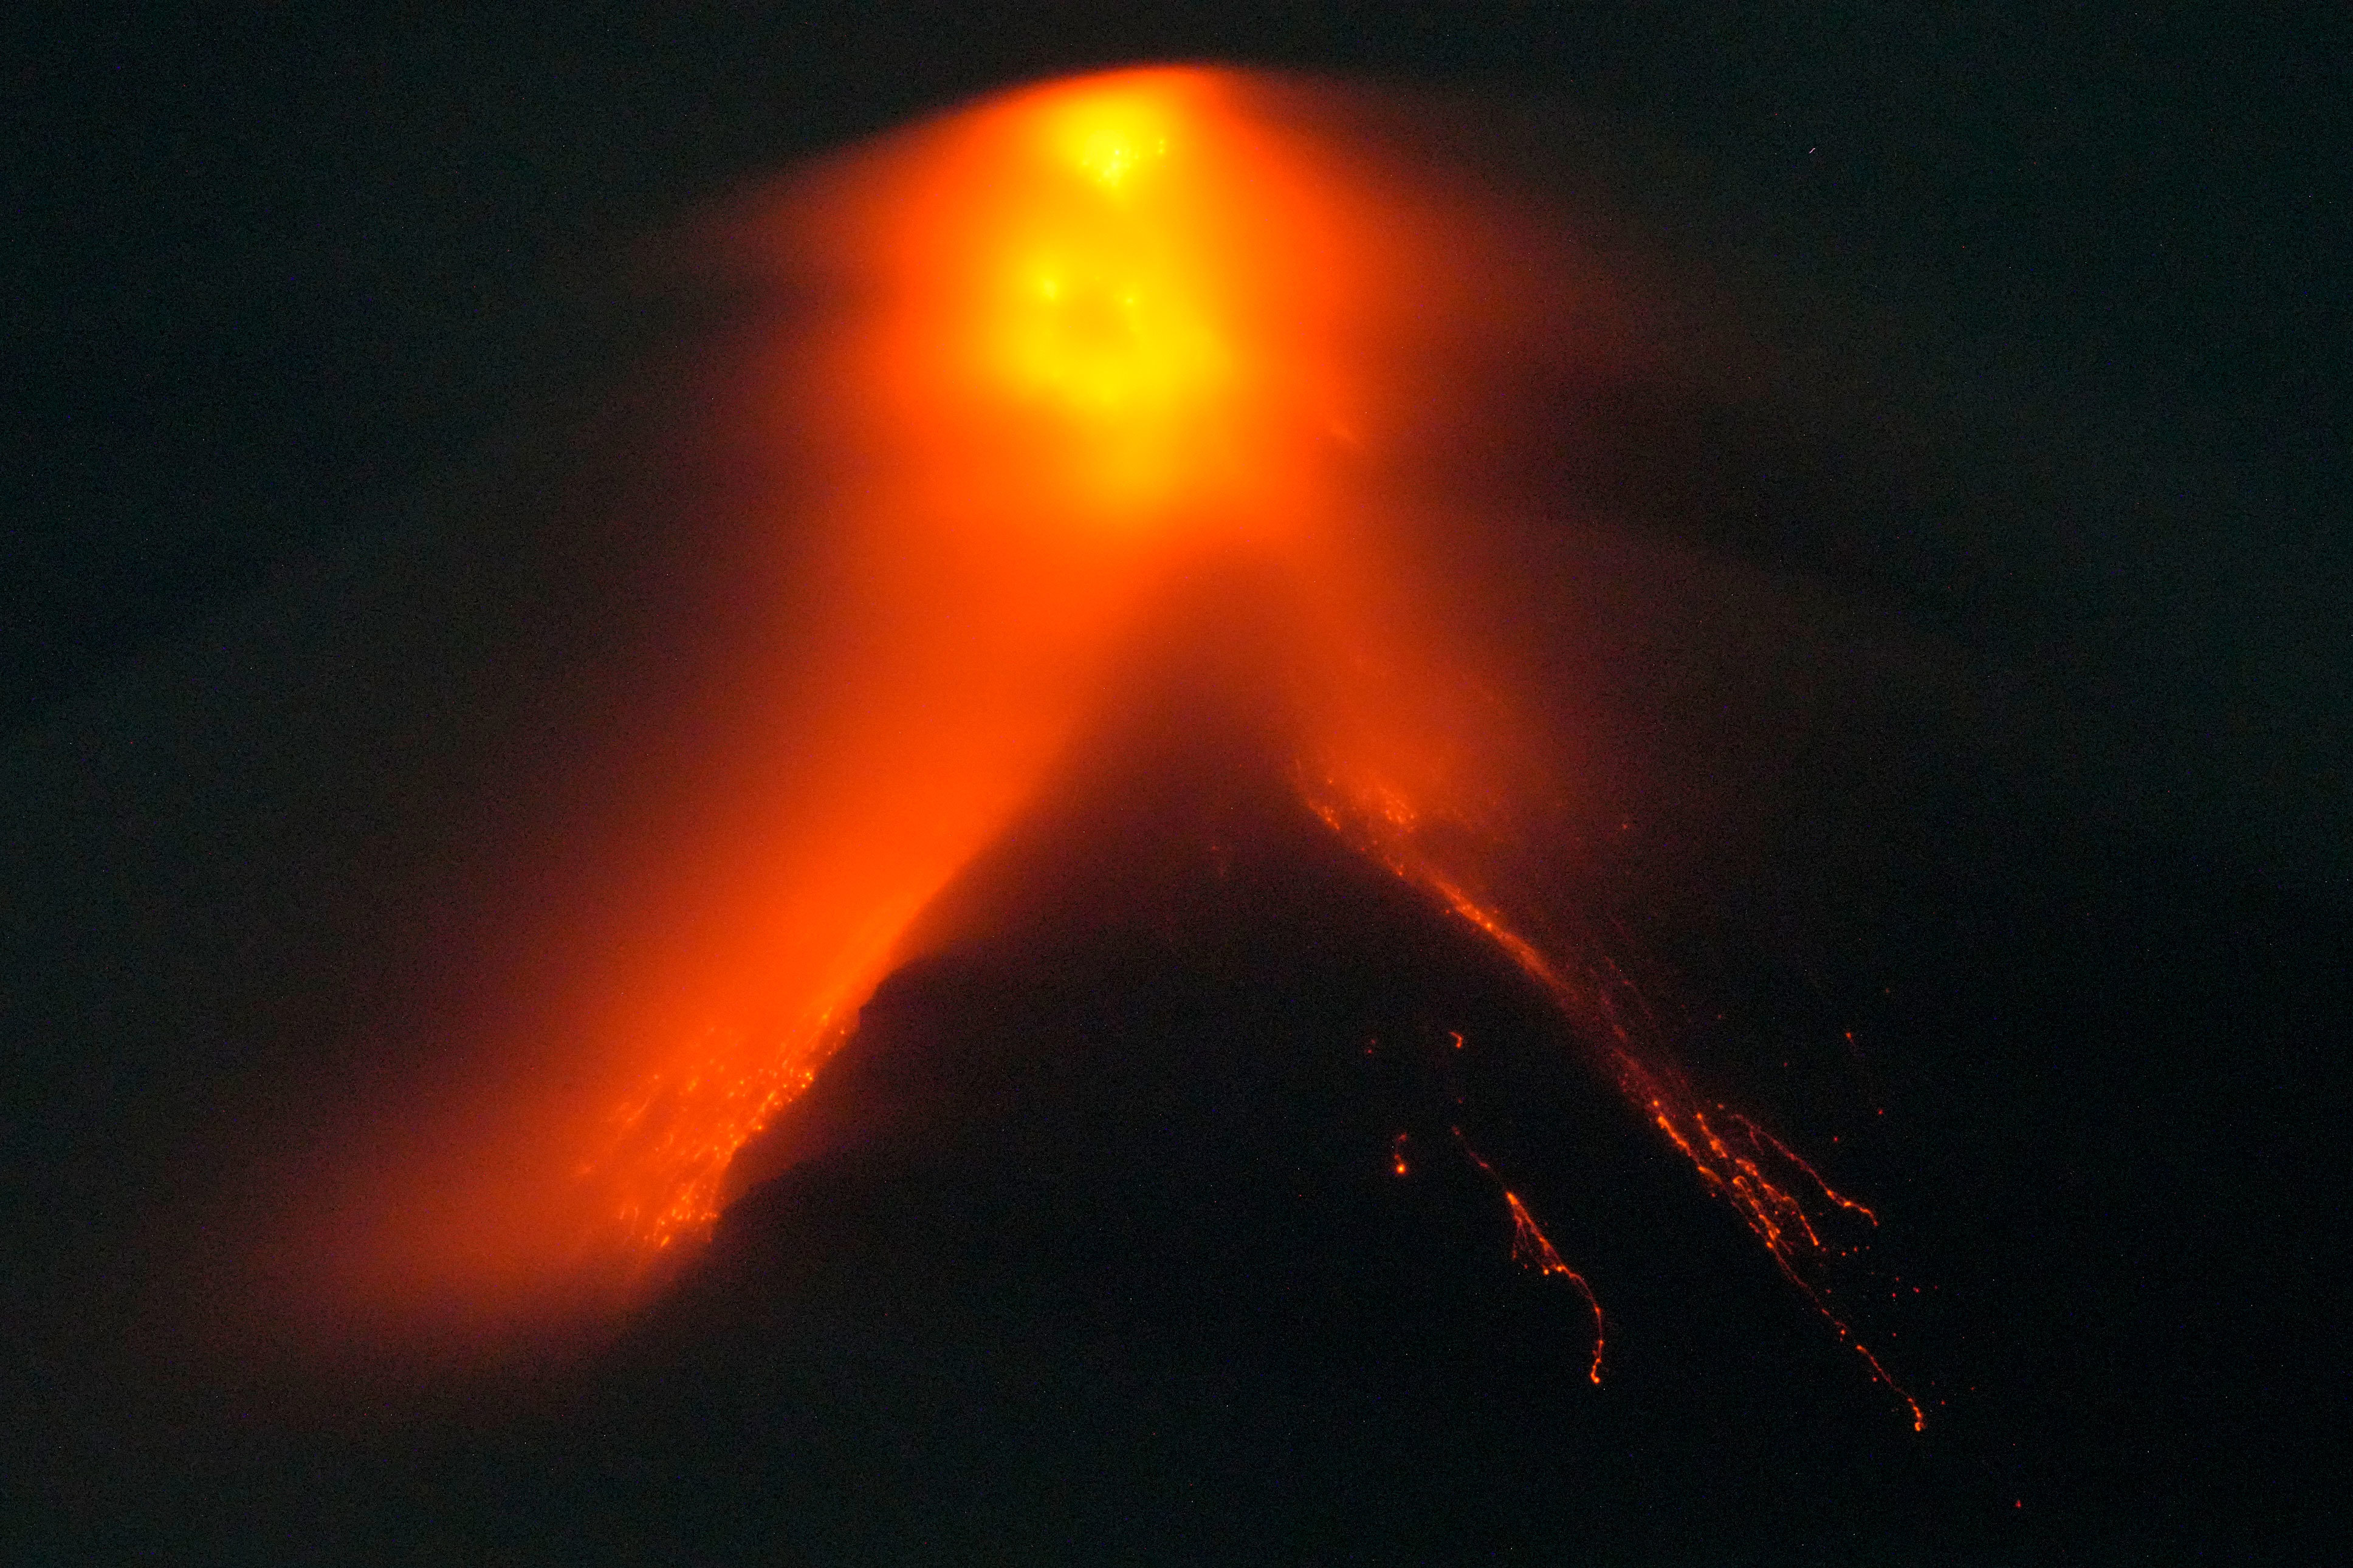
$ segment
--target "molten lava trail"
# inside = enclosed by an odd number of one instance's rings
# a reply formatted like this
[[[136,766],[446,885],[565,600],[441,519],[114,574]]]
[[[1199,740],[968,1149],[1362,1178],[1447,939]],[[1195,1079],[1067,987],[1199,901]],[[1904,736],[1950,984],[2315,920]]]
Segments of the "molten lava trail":
[[[1831,1239],[1831,1215],[1847,1215],[1875,1230],[1876,1212],[1829,1185],[1813,1165],[1740,1111],[1699,1100],[1656,1042],[1643,1043],[1614,997],[1625,985],[1616,974],[1582,984],[1447,875],[1414,855],[1403,842],[1393,796],[1351,818],[1322,795],[1310,802],[1327,825],[1493,943],[1555,1003],[1581,1042],[1597,1048],[1599,1066],[1623,1096],[1692,1167],[1710,1191],[1731,1205],[1786,1278],[1905,1408],[1915,1432],[1926,1429],[1925,1411],[1832,1305],[1834,1270],[1859,1260],[1862,1241]],[[1525,1237],[1540,1247],[1544,1272],[1566,1274],[1591,1299],[1587,1283],[1561,1262],[1517,1199],[1466,1142],[1463,1152],[1502,1188]],[[1596,1302],[1595,1381],[1599,1379],[1600,1309]]]
[[[773,656],[737,680],[744,720],[698,760],[631,886],[593,921],[551,920],[550,951],[585,956],[481,1026],[480,1057],[519,1064],[412,1148],[370,1160],[356,1226],[375,1272],[418,1298],[516,1295],[584,1268],[628,1272],[709,1228],[734,1154],[808,1084],[932,902],[1007,826],[1119,696],[1122,661],[1172,588],[1240,559],[1281,603],[1281,633],[1262,661],[1260,700],[1292,740],[1303,798],[1344,839],[1487,939],[1559,1007],[1604,1073],[1891,1389],[1887,1371],[1831,1310],[1829,1275],[1877,1218],[1747,1118],[1694,1097],[1653,1036],[1619,1017],[1610,986],[1519,933],[1546,927],[1481,894],[1486,844],[1528,854],[1565,766],[1523,717],[1542,700],[1475,632],[1480,591],[1438,567],[1452,532],[1441,492],[1492,362],[1596,352],[1594,285],[1515,217],[1377,153],[1327,91],[1209,70],[1154,70],[1050,85],[982,104],[842,157],[700,235],[700,244],[780,300],[720,385],[725,476],[688,524],[784,542],[743,592],[776,595]],[[1594,1316],[1593,1379],[1601,1377],[1601,1305],[1509,1186],[1464,1142],[1511,1211],[1518,1262],[1579,1290]]]
[[[1466,1158],[1492,1183],[1503,1197],[1514,1225],[1513,1260],[1541,1277],[1565,1278],[1585,1301],[1593,1320],[1593,1344],[1588,1376],[1596,1386],[1601,1383],[1605,1345],[1605,1321],[1600,1303],[1584,1277],[1567,1264],[1524,1203],[1456,1127],[1452,1134]]]

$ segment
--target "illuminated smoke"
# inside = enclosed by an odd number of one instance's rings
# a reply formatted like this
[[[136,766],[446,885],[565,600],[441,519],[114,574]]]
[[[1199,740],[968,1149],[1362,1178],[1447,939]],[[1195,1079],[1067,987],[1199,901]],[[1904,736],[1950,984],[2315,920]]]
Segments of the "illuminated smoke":
[[[1172,584],[1240,560],[1281,605],[1282,631],[1261,673],[1302,800],[1344,840],[1496,946],[1558,1007],[1599,1071],[1740,1216],[1782,1271],[1893,1389],[1883,1367],[1833,1312],[1830,1273],[1876,1219],[1743,1115],[1696,1099],[1599,963],[1539,943],[1548,904],[1507,868],[1540,858],[1556,802],[1581,788],[1563,708],[1514,655],[1480,542],[1494,537],[1493,494],[1458,493],[1463,469],[1510,444],[1509,368],[1632,353],[1607,282],[1504,201],[1465,195],[1378,152],[1344,96],[1252,77],[1177,70],[1124,74],[1018,92],[846,155],[696,235],[697,258],[776,300],[730,349],[710,400],[724,479],[686,517],[715,539],[762,538],[741,593],[770,598],[775,631],[707,752],[681,759],[671,827],[649,835],[630,894],[596,917],[546,917],[574,963],[476,1031],[479,1059],[514,1063],[413,1148],[391,1142],[366,1160],[342,1217],[375,1289],[435,1298],[559,1296],[576,1277],[628,1279],[708,1229],[734,1154],[810,1082],[928,906],[1009,825],[1107,702],[1123,657]],[[1599,1382],[1601,1304],[1502,1178],[1463,1141],[1510,1210],[1519,1263],[1574,1286],[1592,1310]]]

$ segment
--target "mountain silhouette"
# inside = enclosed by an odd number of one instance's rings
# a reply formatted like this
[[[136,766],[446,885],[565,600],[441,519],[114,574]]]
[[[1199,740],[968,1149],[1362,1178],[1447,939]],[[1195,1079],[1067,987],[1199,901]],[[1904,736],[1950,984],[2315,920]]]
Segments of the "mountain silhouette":
[[[827,755],[775,694],[807,673],[773,538],[804,524],[733,448],[700,367],[758,311],[691,296],[648,313],[630,285],[558,313],[607,347],[418,356],[399,380],[438,432],[470,417],[446,371],[459,357],[547,388],[477,481],[428,481],[395,521],[319,516],[297,532],[350,547],[211,623],[157,586],[120,624],[171,645],[73,695],[45,674],[0,758],[5,999],[0,1557],[27,1562],[660,1563],[2311,1561],[2342,1521],[2342,1113],[2353,946],[2333,802],[2325,507],[2266,526],[2267,480],[2176,481],[2173,425],[2109,454],[2044,417],[2101,375],[1969,383],[1967,355],[1883,396],[1880,328],[1820,348],[1869,372],[1811,395],[1590,374],[1527,405],[1487,377],[1428,448],[1427,560],[1432,628],[1492,641],[1561,764],[1511,848],[1546,871],[1546,942],[1620,978],[1699,1102],[1752,1118],[1876,1217],[1828,1206],[1819,1303],[1611,1079],[1603,1041],[1493,940],[1310,810],[1281,663],[1285,596],[1245,570],[1191,561],[1052,779],[930,905],[809,1087],[733,1156],[715,1231],[663,1255],[627,1314],[420,1348],[333,1291],[335,1243],[429,1305],[440,1283],[343,1220],[352,1191],[422,1149],[367,1220],[418,1198],[449,1236],[553,1300],[575,1293],[557,1226],[473,1226],[428,1157],[490,1125],[470,1171],[560,1188],[575,1151],[501,1115],[500,1089],[569,1094],[598,1064],[554,997],[630,995],[628,934],[690,962],[788,880],[733,826],[776,829],[775,763]],[[120,408],[180,392],[216,479],[304,493],[215,429],[216,384],[124,351]],[[1004,574],[1008,636],[1068,607],[1057,581],[985,544],[959,558],[876,547],[945,591],[976,562]],[[881,759],[973,689],[951,679],[896,704],[830,690]],[[335,418],[286,423],[306,452],[387,413],[359,374]],[[186,500],[175,460],[151,509],[196,541],[232,526]],[[947,592],[902,605],[920,641],[957,620]],[[2010,255],[2063,261],[2084,205]],[[396,143],[441,153],[447,117],[407,113]],[[399,197],[411,217],[473,210],[423,181]],[[1669,297],[1714,298],[1708,269],[1661,263]],[[484,203],[459,229],[504,253],[503,206]],[[1906,198],[1942,248],[1950,185]],[[1671,184],[1650,226],[1707,226]],[[147,561],[152,530],[133,516],[107,551]],[[2179,301],[2169,279],[2139,307],[2152,340]],[[445,279],[425,290],[455,321],[480,301]],[[216,324],[156,362],[207,364]],[[210,266],[261,279],[240,238]],[[271,400],[309,397],[265,355]],[[1857,184],[1857,234],[1890,209]],[[1888,182],[1936,162],[1892,151]]]
[[[528,1445],[580,1510],[559,1535],[565,1559],[639,1530],[717,1561],[1461,1561],[1494,1551],[1607,1555],[1784,1531],[1838,1498],[1845,1531],[1873,1539],[1941,1505],[1904,1417],[1737,1223],[1579,1056],[1545,997],[1475,931],[1349,849],[1301,804],[1239,668],[1248,637],[1194,637],[1030,816],[945,902],[977,931],[901,969],[876,992],[846,1045],[738,1164],[755,1173],[709,1247]],[[1465,1145],[1511,1180],[1601,1302],[1609,1337],[1599,1384],[1588,1379],[1595,1321],[1578,1292],[1515,1261],[1507,1201]],[[450,1474],[512,1476],[471,1455]]]

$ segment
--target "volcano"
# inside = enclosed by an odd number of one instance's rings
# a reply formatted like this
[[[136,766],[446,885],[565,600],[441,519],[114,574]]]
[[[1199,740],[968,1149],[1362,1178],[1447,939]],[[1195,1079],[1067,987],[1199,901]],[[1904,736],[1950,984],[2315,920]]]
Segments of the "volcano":
[[[2150,806],[2197,769],[2126,748],[2093,699],[2135,683],[2022,679],[1890,602],[1991,548],[2064,554],[2069,521],[1912,450],[1938,418],[1718,320],[1711,274],[1651,270],[1430,106],[1302,79],[1184,67],[1024,88],[845,151],[685,223],[656,252],[680,341],[613,374],[614,396],[340,577],[295,584],[236,637],[129,674],[6,753],[11,1036],[30,1042],[8,1123],[10,1544],[26,1557],[624,1562],[2086,1561],[2284,1542],[2331,1522],[2315,1472],[2342,1384],[2328,1322],[2346,911]]]

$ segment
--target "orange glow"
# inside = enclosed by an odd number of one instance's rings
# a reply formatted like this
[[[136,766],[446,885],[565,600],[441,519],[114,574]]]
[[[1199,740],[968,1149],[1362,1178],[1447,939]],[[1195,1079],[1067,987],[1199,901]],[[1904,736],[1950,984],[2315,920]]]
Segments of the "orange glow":
[[[1294,510],[1306,496],[1296,428],[1325,368],[1311,339],[1345,300],[1352,280],[1332,258],[1339,216],[1295,148],[1259,130],[1229,103],[1231,81],[1208,72],[1145,71],[1033,90],[911,135],[891,176],[851,195],[839,230],[871,241],[892,304],[886,316],[846,343],[845,379],[868,381],[896,424],[887,434],[892,461],[914,461],[965,504],[1087,524],[1139,525],[1216,509],[1225,528],[1247,527]]]
[[[929,905],[1006,828],[1118,693],[1108,688],[1158,597],[1206,563],[1243,552],[1282,598],[1283,629],[1263,671],[1265,705],[1293,731],[1300,794],[1337,834],[1495,944],[1594,1042],[1610,1078],[1892,1390],[1886,1370],[1829,1309],[1821,1268],[1844,1253],[1826,1220],[1877,1221],[1748,1119],[1695,1100],[1654,1047],[1479,888],[1482,846],[1537,837],[1530,803],[1573,788],[1440,563],[1455,532],[1429,502],[1479,409],[1490,362],[1587,352],[1570,302],[1598,316],[1605,300],[1511,218],[1353,147],[1346,119],[1291,85],[1204,70],[1149,70],[1052,85],[997,99],[851,152],[696,237],[770,304],[724,348],[688,415],[702,440],[632,497],[710,543],[742,615],[695,687],[701,703],[639,766],[645,810],[585,850],[565,897],[518,910],[497,998],[458,1025],[464,1049],[429,1110],[361,1154],[321,1231],[361,1291],[426,1316],[456,1300],[495,1314],[642,1289],[646,1268],[709,1230],[736,1152],[814,1079]],[[1464,1143],[1506,1202],[1522,1266],[1571,1282],[1593,1312],[1592,1380],[1601,1376],[1601,1307],[1512,1190]],[[1402,1133],[1390,1168],[1410,1173]]]

